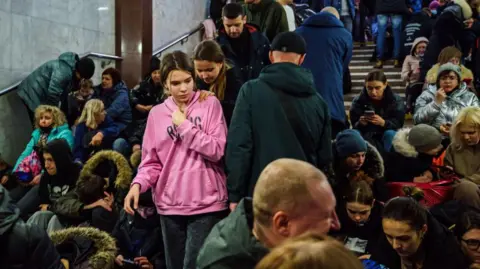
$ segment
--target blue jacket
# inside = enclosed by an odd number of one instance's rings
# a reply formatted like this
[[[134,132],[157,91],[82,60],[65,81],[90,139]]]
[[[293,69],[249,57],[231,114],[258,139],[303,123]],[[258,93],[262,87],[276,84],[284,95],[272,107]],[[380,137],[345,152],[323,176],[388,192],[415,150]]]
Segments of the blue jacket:
[[[95,92],[93,98],[102,100],[106,109],[107,114],[115,123],[119,131],[120,132],[124,131],[131,122],[132,120],[132,113],[130,105],[129,96],[129,92],[124,82],[120,82],[111,90],[105,91],[107,90],[102,89],[101,85],[95,86]]]
[[[86,162],[88,157],[87,154],[88,149],[84,148],[84,136],[89,132],[89,128],[87,127],[85,122],[83,122],[78,124],[75,130],[75,135],[74,148],[73,153],[75,161],[81,161],[82,163]],[[103,133],[104,137],[104,141],[108,141],[106,140],[113,141],[119,134],[119,130],[117,126],[110,116],[107,115],[104,121],[98,126],[98,130]]]
[[[307,44],[307,52],[303,66],[311,70],[314,77],[317,92],[321,95],[328,105],[332,118],[342,122],[346,122],[346,116],[343,97],[343,76],[345,68],[347,68],[352,56],[353,44],[352,35],[344,27],[343,23],[330,13],[324,12],[320,12],[308,18],[301,27],[297,28],[296,32],[304,38]]]
[[[338,11],[341,16],[342,12],[342,0],[325,0],[324,3],[324,5],[325,7],[330,6],[335,7]],[[348,5],[349,12],[352,19],[353,20],[355,20],[355,5],[354,0],[346,0]]]
[[[67,123],[63,125],[52,129],[47,139],[47,143],[55,139],[65,139],[69,145],[72,150],[74,143],[74,139],[71,131]],[[24,150],[19,157],[17,161],[13,170],[14,171],[16,170],[21,161],[32,153],[40,138],[40,129],[36,128],[32,133],[31,138],[29,142]]]

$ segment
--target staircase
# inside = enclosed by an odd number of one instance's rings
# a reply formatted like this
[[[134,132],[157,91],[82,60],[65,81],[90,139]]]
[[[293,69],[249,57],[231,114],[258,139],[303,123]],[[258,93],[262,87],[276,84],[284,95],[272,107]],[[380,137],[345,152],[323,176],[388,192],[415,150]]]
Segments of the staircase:
[[[375,63],[369,61],[374,51],[375,45],[373,44],[367,44],[366,46],[362,47],[355,45],[353,51],[353,56],[349,66],[351,74],[352,84],[352,92],[348,94],[344,95],[344,103],[347,114],[350,109],[351,104],[354,98],[360,94],[364,87],[366,75],[374,68]],[[384,62],[383,70],[387,77],[388,82],[393,91],[405,99],[405,83],[401,79],[401,68],[393,68],[393,60]]]

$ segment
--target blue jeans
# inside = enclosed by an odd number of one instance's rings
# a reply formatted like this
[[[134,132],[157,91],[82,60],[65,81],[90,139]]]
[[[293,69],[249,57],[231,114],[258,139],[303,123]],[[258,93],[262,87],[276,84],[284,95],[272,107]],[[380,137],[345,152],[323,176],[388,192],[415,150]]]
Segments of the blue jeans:
[[[114,142],[112,148],[115,151],[120,153],[127,158],[130,151],[130,146],[126,139],[122,138],[117,138]]]
[[[345,27],[351,34],[353,30],[353,21],[351,17],[351,16],[347,15],[349,16],[341,16],[341,20],[344,24]]]
[[[394,43],[393,58],[398,60],[400,56],[401,48],[402,26],[402,22],[403,18],[402,15],[386,14],[377,14],[378,27],[377,48],[376,46],[377,52],[377,59],[383,60],[384,52],[384,48],[386,36],[386,32],[388,23],[388,19],[391,18],[392,23]]]
[[[392,147],[394,135],[398,132],[394,130],[388,130],[383,133],[382,141],[384,146],[385,152],[390,152]]]

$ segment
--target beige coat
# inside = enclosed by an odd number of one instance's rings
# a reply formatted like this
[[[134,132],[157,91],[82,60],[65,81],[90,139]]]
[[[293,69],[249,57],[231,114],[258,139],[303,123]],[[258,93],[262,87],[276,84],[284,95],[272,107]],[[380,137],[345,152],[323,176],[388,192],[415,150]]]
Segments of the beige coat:
[[[473,182],[480,185],[480,143],[475,146],[471,147],[467,147],[463,149],[459,150],[454,149],[452,145],[448,146],[444,161],[446,165],[453,167],[456,173],[463,176],[464,178]]]

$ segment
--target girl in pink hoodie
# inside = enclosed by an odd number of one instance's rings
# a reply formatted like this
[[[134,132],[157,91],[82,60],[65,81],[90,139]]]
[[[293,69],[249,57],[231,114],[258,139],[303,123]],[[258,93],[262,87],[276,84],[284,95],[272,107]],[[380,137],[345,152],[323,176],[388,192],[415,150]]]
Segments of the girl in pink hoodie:
[[[153,198],[160,217],[167,264],[167,269],[195,268],[195,262],[198,252],[210,230],[225,214],[227,207],[226,179],[221,162],[225,149],[227,129],[219,100],[213,96],[208,96],[203,102],[199,91],[195,92],[194,71],[191,61],[186,54],[178,50],[163,57],[161,67],[162,83],[171,96],[163,103],[154,107],[149,114],[146,129],[143,140],[142,159],[138,172],[125,199],[125,211],[133,215],[138,205],[139,194],[152,188]],[[134,205],[132,210],[131,206],[132,200]]]

